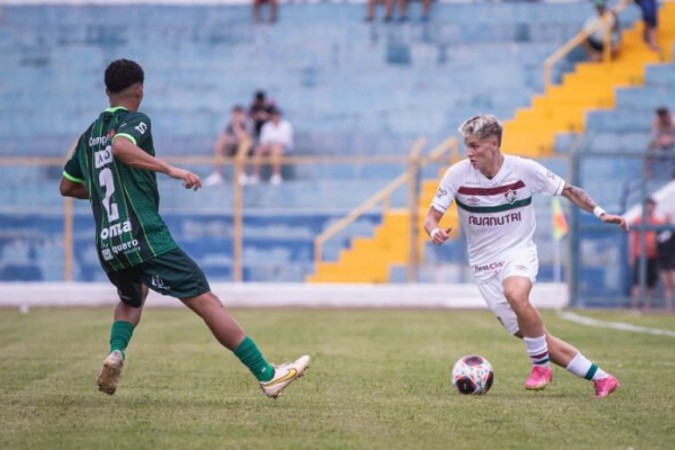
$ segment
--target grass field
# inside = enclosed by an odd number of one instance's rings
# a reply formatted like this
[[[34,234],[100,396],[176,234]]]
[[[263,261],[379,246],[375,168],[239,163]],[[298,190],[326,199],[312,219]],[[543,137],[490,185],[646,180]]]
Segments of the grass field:
[[[112,398],[95,391],[94,378],[106,351],[111,312],[107,309],[38,309],[26,314],[0,309],[0,449],[185,449],[189,448],[322,449],[402,448],[429,449],[642,449],[675,448],[675,338],[587,327],[564,321],[552,313],[544,313],[549,331],[576,344],[585,354],[621,379],[621,388],[607,399],[594,399],[592,385],[556,368],[553,384],[541,393],[526,392],[522,386],[529,369],[523,343],[508,336],[487,311],[235,310],[235,314],[272,362],[310,353],[314,361],[307,375],[276,401],[264,398],[254,379],[233,355],[220,349],[197,317],[185,310],[148,309],[131,345],[118,392]],[[491,361],[496,371],[494,388],[484,398],[454,395],[447,384],[452,363],[465,353],[479,353]],[[626,312],[581,312],[596,318],[675,330],[675,316],[630,317]]]

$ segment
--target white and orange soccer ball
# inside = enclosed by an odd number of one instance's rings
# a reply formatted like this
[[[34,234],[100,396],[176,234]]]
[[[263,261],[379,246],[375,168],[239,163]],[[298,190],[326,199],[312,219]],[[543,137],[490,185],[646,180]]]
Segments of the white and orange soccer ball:
[[[484,395],[489,391],[493,383],[494,378],[494,374],[492,366],[488,360],[481,356],[477,355],[466,355],[461,358],[454,364],[451,375],[451,385],[459,394],[470,395]]]

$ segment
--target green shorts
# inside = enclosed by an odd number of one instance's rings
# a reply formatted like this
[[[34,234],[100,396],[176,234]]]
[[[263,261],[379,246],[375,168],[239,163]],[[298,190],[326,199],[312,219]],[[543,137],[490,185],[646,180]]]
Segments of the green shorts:
[[[143,305],[142,288],[143,284],[161,294],[175,297],[181,299],[195,297],[210,291],[209,285],[203,272],[192,259],[179,248],[177,248],[135,266],[116,271],[107,273],[109,279],[117,288],[119,296],[122,302],[133,307],[139,307]]]

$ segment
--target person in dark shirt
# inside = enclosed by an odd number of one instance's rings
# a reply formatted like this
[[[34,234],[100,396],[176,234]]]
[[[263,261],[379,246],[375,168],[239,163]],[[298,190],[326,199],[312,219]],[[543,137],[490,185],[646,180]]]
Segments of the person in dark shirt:
[[[254,121],[254,138],[256,144],[259,138],[263,125],[270,120],[272,111],[276,108],[275,102],[267,98],[265,91],[260,90],[255,93],[253,102],[251,104],[248,111],[249,117]]]

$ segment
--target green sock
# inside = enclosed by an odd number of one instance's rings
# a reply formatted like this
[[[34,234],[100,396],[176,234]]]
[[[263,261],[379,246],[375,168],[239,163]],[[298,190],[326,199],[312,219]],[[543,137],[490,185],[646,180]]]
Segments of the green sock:
[[[234,351],[234,353],[249,369],[258,380],[264,382],[271,380],[274,376],[274,369],[266,360],[253,340],[247,336],[238,346]]]
[[[134,325],[129,322],[123,321],[115,321],[112,326],[110,341],[110,351],[119,350],[124,354],[133,333]]]

